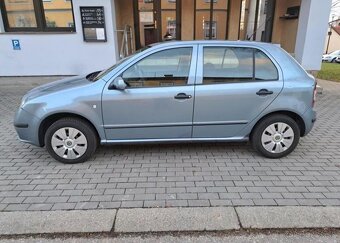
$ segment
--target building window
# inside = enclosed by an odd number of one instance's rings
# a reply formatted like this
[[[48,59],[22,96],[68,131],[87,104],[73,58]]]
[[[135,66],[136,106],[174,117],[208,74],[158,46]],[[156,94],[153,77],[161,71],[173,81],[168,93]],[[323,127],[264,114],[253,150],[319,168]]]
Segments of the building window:
[[[173,39],[176,39],[176,20],[168,20],[167,23],[167,33],[171,35]]]
[[[24,31],[41,32],[59,31],[74,32],[75,30],[72,2],[71,0],[4,0],[0,2],[1,11],[6,32]]]
[[[204,37],[205,39],[217,39],[217,23],[216,21],[212,21],[211,27],[212,29],[212,33],[211,38],[210,37],[210,21],[204,21]]]

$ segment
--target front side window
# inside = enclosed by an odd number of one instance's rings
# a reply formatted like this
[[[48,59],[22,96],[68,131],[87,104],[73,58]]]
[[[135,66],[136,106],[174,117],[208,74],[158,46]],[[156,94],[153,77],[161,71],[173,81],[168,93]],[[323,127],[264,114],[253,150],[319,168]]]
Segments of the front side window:
[[[275,66],[269,58],[261,51],[250,48],[228,47],[204,47],[203,84],[212,84],[238,82],[250,82],[256,80],[278,80],[278,72]]]
[[[192,52],[192,48],[176,48],[162,51],[155,53],[143,59],[137,63],[128,68],[122,75],[122,77],[127,84],[132,88],[145,87],[149,87],[182,86],[187,84],[190,68]]]
[[[20,31],[66,31],[71,32],[75,31],[74,18],[73,16],[72,1],[70,0],[3,0],[0,3],[4,25],[7,32]]]

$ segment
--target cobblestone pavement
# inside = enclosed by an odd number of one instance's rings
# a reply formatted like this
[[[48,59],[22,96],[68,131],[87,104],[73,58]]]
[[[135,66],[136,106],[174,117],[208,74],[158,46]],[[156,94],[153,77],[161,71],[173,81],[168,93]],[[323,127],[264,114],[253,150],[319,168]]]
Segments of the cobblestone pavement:
[[[44,149],[18,142],[12,123],[14,113],[20,102],[21,97],[25,92],[38,84],[53,80],[53,78],[0,78],[0,211],[92,209],[99,208],[142,207],[167,207],[245,205],[340,205],[340,83],[324,81],[319,82],[324,89],[324,93],[318,97],[318,120],[311,134],[301,140],[295,152],[285,158],[277,160],[266,159],[256,154],[248,144],[208,143],[200,144],[144,145],[101,147],[90,161],[76,165],[64,165],[53,160]]]

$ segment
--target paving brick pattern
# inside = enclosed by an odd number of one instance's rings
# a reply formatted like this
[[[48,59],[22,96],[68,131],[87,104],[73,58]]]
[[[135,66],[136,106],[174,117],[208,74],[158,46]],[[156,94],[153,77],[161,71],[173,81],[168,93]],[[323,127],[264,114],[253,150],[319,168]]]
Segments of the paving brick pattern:
[[[318,120],[312,133],[301,140],[295,152],[286,158],[275,160],[266,159],[256,154],[248,144],[209,143],[200,144],[144,145],[101,147],[90,161],[76,165],[64,165],[53,160],[43,148],[38,148],[18,141],[12,123],[14,113],[20,102],[21,97],[25,92],[38,84],[53,80],[55,78],[0,78],[0,211],[67,210],[78,209],[149,207],[225,206],[258,205],[324,205],[340,205],[340,84],[326,81],[318,82],[324,87],[324,93],[318,97]]]

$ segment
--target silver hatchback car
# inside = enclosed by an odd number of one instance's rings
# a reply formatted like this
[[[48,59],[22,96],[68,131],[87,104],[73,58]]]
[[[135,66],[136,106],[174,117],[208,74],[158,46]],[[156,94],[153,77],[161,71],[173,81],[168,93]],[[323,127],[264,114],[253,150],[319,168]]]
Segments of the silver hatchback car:
[[[77,163],[85,161],[94,154],[98,144],[112,144],[158,142],[246,141],[250,140],[256,150],[266,157],[279,158],[287,155],[295,149],[300,138],[310,132],[316,119],[316,114],[313,109],[316,92],[316,81],[292,57],[279,47],[271,44],[251,42],[205,41],[174,42],[156,44],[122,60],[107,70],[92,73],[86,76],[74,77],[50,83],[31,90],[23,97],[20,107],[16,114],[14,124],[20,140],[39,146],[45,146],[52,157],[64,163]]]

